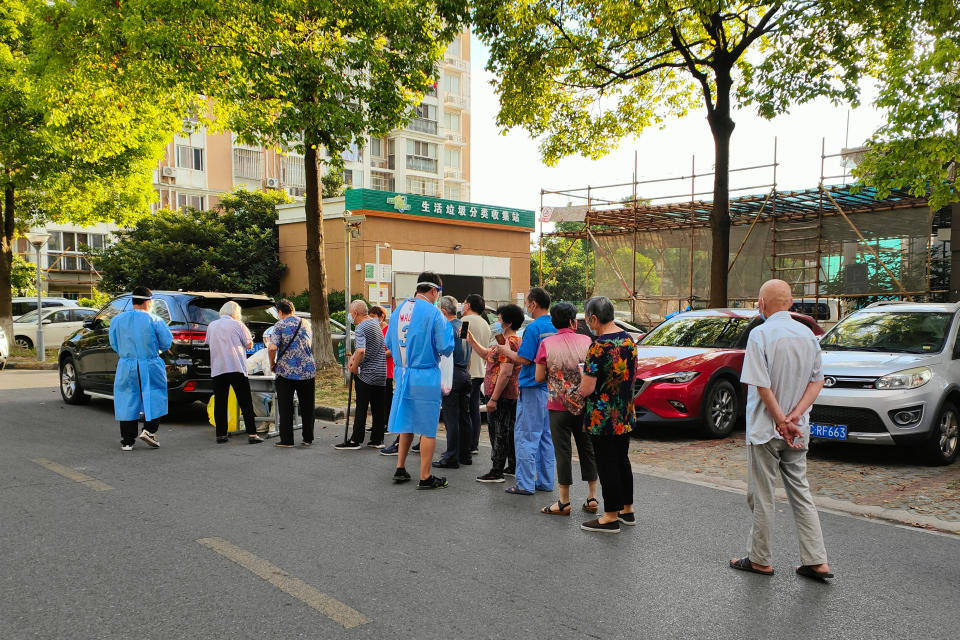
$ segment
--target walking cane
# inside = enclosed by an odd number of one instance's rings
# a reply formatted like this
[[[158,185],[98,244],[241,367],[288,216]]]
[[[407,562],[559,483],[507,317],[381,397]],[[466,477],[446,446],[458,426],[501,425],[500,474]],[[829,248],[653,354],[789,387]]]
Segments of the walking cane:
[[[352,403],[352,373],[351,374],[348,369],[348,375],[347,379],[348,387],[348,401],[346,409],[345,427],[344,434],[344,442],[348,442],[348,431],[350,419],[350,414]]]

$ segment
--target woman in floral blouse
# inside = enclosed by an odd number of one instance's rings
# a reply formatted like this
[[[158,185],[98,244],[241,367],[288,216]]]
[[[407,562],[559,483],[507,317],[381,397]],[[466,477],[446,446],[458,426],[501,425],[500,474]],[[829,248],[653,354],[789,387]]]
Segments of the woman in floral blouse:
[[[595,297],[586,302],[585,319],[591,331],[597,336],[587,355],[579,392],[585,400],[584,427],[591,438],[604,502],[604,512],[601,517],[582,524],[581,528],[587,531],[610,533],[619,533],[621,523],[634,526],[633,499],[633,474],[628,456],[629,436],[635,416],[633,393],[637,354],[636,346],[630,336],[614,324],[614,307],[606,297]]]

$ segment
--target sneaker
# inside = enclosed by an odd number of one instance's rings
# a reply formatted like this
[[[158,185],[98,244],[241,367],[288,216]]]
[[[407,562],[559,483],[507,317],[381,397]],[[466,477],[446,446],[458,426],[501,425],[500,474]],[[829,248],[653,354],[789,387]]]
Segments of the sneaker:
[[[502,474],[497,474],[492,471],[485,474],[477,477],[476,481],[483,483],[501,483],[506,482]]]
[[[132,451],[133,449],[133,445],[129,445],[123,444],[121,446],[121,451]]]
[[[620,512],[618,515],[618,521],[623,524],[631,526],[635,526],[636,524],[635,514],[633,512],[627,513]]]
[[[412,479],[409,473],[403,468],[397,468],[393,477],[393,483],[401,483],[409,481]]]
[[[334,445],[334,448],[340,450],[357,450],[361,449],[361,444],[356,442],[348,441],[344,441],[344,442]]]
[[[609,523],[601,524],[598,518],[581,524],[581,529],[589,532],[606,533],[616,534],[620,532],[620,526],[619,521],[614,521]]]
[[[460,460],[460,465],[472,465],[472,460],[470,459],[464,459]]]
[[[410,451],[419,454],[420,452],[420,444],[419,442],[415,445],[411,446]]]
[[[159,447],[158,439],[156,434],[152,434],[146,430],[142,430],[138,437],[143,441],[155,449]]]
[[[420,480],[417,489],[420,490],[427,490],[447,488],[449,485],[447,479],[444,477],[438,477],[431,475],[425,480]]]
[[[470,450],[471,455],[479,455],[479,453],[480,453],[478,448],[474,448]]]
[[[376,443],[371,442],[367,444],[368,449],[369,448],[379,449],[383,449],[386,447],[385,446],[382,442]]]
[[[389,456],[394,456],[398,455],[398,444],[392,444],[380,450],[380,455]]]
[[[508,476],[515,476],[515,469],[513,468],[506,468],[503,473],[503,475]]]
[[[450,461],[446,461],[442,460],[437,460],[432,463],[432,467],[447,469],[458,469],[460,465],[458,463]]]

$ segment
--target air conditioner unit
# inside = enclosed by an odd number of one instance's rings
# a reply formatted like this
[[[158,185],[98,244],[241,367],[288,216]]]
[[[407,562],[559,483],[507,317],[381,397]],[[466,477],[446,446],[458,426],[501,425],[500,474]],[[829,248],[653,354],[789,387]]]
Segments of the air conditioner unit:
[[[266,178],[266,188],[279,188],[280,184],[280,180],[277,178]]]
[[[164,166],[161,171],[161,175],[164,177],[168,177],[175,178],[176,176],[176,172],[174,167]]]

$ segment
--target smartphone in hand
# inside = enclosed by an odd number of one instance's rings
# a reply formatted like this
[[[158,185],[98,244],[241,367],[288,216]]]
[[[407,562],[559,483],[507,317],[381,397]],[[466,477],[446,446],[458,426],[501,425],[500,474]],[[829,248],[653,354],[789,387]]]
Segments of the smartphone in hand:
[[[461,324],[460,334],[460,338],[466,340],[469,332],[469,326],[466,322]]]
[[[506,344],[506,340],[504,335],[502,334],[497,334],[495,337],[496,342],[500,345],[504,345]]]

